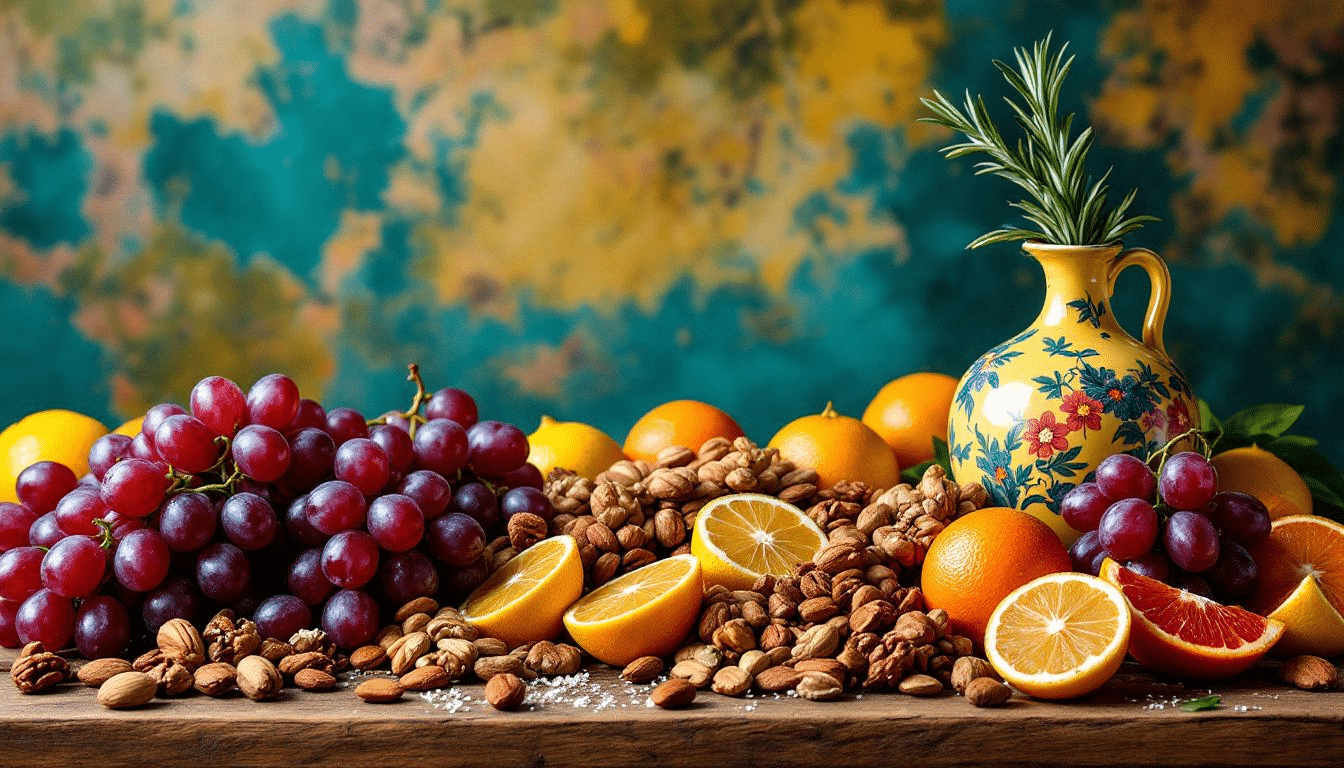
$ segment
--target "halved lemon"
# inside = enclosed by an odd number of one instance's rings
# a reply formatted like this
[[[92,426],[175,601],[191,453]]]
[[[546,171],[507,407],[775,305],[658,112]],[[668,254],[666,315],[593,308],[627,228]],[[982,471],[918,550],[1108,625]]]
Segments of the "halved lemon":
[[[648,655],[663,656],[671,654],[686,637],[698,617],[703,591],[700,563],[691,555],[680,555],[661,560],[614,579],[585,596],[566,611],[563,618],[564,625],[578,645],[594,657],[613,666],[621,667],[639,657]]]
[[[1003,598],[991,616],[985,634],[986,657],[1004,679],[1023,692],[1041,699],[1064,699],[1078,697],[1096,690],[1114,675],[1125,657],[1131,626],[1129,607],[1119,589],[1094,576],[1078,573],[1067,572],[1047,574],[1028,583]]]
[[[818,525],[795,506],[777,498],[760,494],[743,493],[720,497],[705,505],[696,517],[691,543],[691,553],[700,561],[706,585],[722,585],[730,589],[749,589],[757,578],[764,574],[780,576],[789,574],[798,563],[811,559],[827,542],[827,538]]]
[[[563,614],[582,594],[584,574],[576,540],[569,536],[556,536],[542,541],[516,556],[495,572],[468,597],[461,607],[463,618],[476,627],[481,634],[503,640],[511,647],[552,638],[560,632]]]

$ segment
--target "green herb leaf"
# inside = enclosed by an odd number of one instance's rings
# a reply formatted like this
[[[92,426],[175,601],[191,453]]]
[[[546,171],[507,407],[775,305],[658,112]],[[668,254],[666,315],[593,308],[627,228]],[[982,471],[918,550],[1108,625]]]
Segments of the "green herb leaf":
[[[1215,694],[1190,700],[1181,704],[1180,709],[1187,712],[1196,712],[1216,708],[1221,702],[1221,695]]]
[[[1296,423],[1305,409],[1303,405],[1283,404],[1261,404],[1240,411],[1227,418],[1222,425],[1224,433],[1251,435],[1265,434],[1275,437],[1280,436]]]
[[[1200,398],[1197,400],[1198,406],[1198,410],[1202,429],[1205,433],[1221,431],[1222,427],[1221,423],[1218,418],[1214,415],[1207,401]]]

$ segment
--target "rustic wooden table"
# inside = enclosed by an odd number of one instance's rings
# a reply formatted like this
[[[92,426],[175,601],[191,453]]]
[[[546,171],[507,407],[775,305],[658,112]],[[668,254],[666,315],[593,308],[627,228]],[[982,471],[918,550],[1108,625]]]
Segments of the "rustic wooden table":
[[[236,694],[217,700],[194,694],[133,711],[110,711],[96,704],[93,690],[71,683],[44,694],[24,696],[7,684],[0,687],[0,765],[9,766],[292,766],[658,766],[760,765],[812,768],[848,765],[925,766],[1344,766],[1344,692],[1310,693],[1283,687],[1264,675],[1212,690],[1224,696],[1218,709],[1188,714],[1175,704],[1206,694],[1209,689],[1159,681],[1128,667],[1093,697],[1061,705],[1017,697],[999,709],[976,709],[951,693],[925,700],[894,694],[865,694],[826,704],[785,697],[730,699],[705,692],[689,710],[664,711],[646,705],[648,687],[622,683],[609,668],[591,670],[587,683],[531,689],[529,711],[500,714],[482,700],[480,685],[467,685],[386,705],[366,705],[353,696],[349,680],[337,691],[315,694],[288,689],[280,701],[256,704]]]

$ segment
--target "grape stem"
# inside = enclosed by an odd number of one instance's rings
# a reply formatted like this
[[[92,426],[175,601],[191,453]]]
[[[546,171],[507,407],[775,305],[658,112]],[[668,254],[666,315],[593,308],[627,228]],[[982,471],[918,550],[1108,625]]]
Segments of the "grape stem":
[[[420,411],[429,396],[420,373],[418,363],[409,363],[407,380],[413,382],[416,386],[416,391],[409,409],[398,414],[409,421],[409,433],[413,438],[418,425],[426,421]],[[386,418],[382,416],[367,420],[366,425],[371,426],[386,424]]]
[[[100,547],[105,550],[109,550],[116,544],[112,531],[112,523],[106,520],[100,519],[96,519],[91,522],[99,529],[99,533],[97,537]]]
[[[187,488],[183,487],[172,492],[192,492],[201,493],[220,492],[228,495],[232,494],[238,481],[244,477],[243,473],[235,464],[227,477],[222,479],[221,483],[204,485],[194,488]]]
[[[1200,430],[1192,428],[1168,441],[1154,456],[1160,458],[1156,472],[1159,478],[1173,448],[1187,439],[1193,439],[1197,448],[1206,459],[1210,457],[1212,447]],[[1149,457],[1148,461],[1150,468],[1154,457]]]

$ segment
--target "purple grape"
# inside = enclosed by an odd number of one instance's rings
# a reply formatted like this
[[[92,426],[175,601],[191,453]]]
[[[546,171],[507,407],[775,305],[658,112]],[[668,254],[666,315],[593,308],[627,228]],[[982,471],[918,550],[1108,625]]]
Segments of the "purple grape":
[[[133,531],[145,529],[147,527],[146,518],[136,518],[124,516],[114,512],[107,512],[102,519],[107,524],[110,536],[114,542],[119,542],[128,534]]]
[[[389,426],[409,434],[410,430],[411,422],[401,411],[391,410],[386,412],[379,417],[382,421],[384,425]],[[371,437],[374,430],[370,429]]]
[[[1211,501],[1217,491],[1217,473],[1210,461],[1200,454],[1188,451],[1169,456],[1162,468],[1158,485],[1163,502],[1170,508],[1184,510],[1199,510]]]
[[[268,426],[253,424],[239,430],[231,447],[232,455],[240,470],[248,477],[263,483],[269,483],[281,477],[289,467],[291,454],[288,442],[280,432]]]
[[[215,441],[217,436],[211,428],[201,421],[189,415],[175,415],[164,420],[156,430],[154,440],[156,449],[163,460],[180,471],[192,474],[202,473],[212,468],[220,457],[221,447]]]
[[[466,465],[469,454],[468,434],[456,422],[445,419],[436,419],[419,426],[413,439],[413,443],[417,461],[419,467],[437,472],[446,477],[453,476]]]
[[[370,429],[370,439],[383,449],[389,460],[389,466],[392,471],[404,473],[410,470],[416,458],[413,441],[407,430],[394,426],[384,424],[376,426]]]
[[[103,501],[109,509],[130,517],[145,517],[154,511],[162,504],[170,482],[164,470],[157,464],[142,459],[130,458],[119,461],[110,468],[103,479],[100,493]]]
[[[318,605],[325,601],[335,588],[323,573],[321,568],[322,550],[317,548],[304,550],[295,557],[288,570],[286,578],[286,584],[290,592],[309,605]]]
[[[429,558],[417,549],[406,552],[392,554],[382,560],[379,570],[379,580],[384,592],[393,604],[403,605],[418,597],[437,595],[439,584],[439,578],[437,570]]]
[[[1217,560],[1220,554],[1218,533],[1208,518],[1190,511],[1177,511],[1168,519],[1164,534],[1164,548],[1173,563],[1185,571],[1192,573],[1202,572],[1211,567]]]
[[[100,586],[107,569],[107,553],[93,538],[86,536],[69,536],[56,543],[44,555],[41,566],[42,580],[45,587],[61,597],[72,598],[83,598],[94,594]]]
[[[469,429],[478,422],[478,408],[474,399],[465,391],[453,388],[445,388],[434,392],[426,403],[425,411],[427,419],[448,419],[457,423],[464,429]]]
[[[9,648],[18,648],[21,644],[15,622],[20,603],[14,601],[0,599],[0,647]]]
[[[1105,551],[1095,530],[1089,530],[1073,542],[1069,550],[1071,560],[1074,571],[1099,575],[1091,570],[1091,566],[1097,555]]]
[[[488,563],[482,559],[466,566],[447,569],[442,578],[445,593],[457,601],[463,600],[488,579],[491,571]]]
[[[261,638],[273,638],[281,640],[287,640],[301,630],[309,628],[312,622],[312,615],[309,606],[302,600],[292,595],[275,595],[264,600],[255,611],[253,618]]]
[[[189,621],[193,621],[200,607],[201,596],[195,586],[186,578],[176,577],[167,580],[158,588],[147,594],[141,608],[143,622],[148,632],[155,634],[162,625],[175,618],[181,618]]]
[[[447,511],[465,514],[476,520],[484,528],[488,530],[494,527],[504,519],[500,507],[500,501],[491,490],[482,483],[473,482],[461,485],[453,494],[452,500],[448,507]]]
[[[43,588],[41,566],[45,552],[35,546],[13,548],[0,555],[0,598],[13,601],[22,601]]]
[[[95,659],[121,656],[129,644],[131,637],[130,620],[126,609],[121,602],[110,596],[103,595],[84,600],[75,617],[73,636],[76,649],[87,659]]]
[[[41,589],[23,601],[16,614],[15,627],[21,643],[40,641],[48,649],[53,651],[69,647],[74,632],[75,610],[73,600],[60,596],[48,589]]]
[[[390,461],[386,452],[373,440],[366,438],[354,438],[343,443],[336,451],[333,469],[336,478],[347,482],[356,487],[364,496],[373,496],[387,484],[390,473]]]
[[[1152,505],[1145,501],[1137,499],[1123,499],[1112,504],[1103,515],[1097,529],[1101,543],[1112,558],[1122,562],[1134,559],[1150,550],[1156,541],[1158,533],[1158,517]]]
[[[113,571],[118,581],[129,589],[140,592],[152,590],[164,581],[168,574],[171,561],[169,546],[159,531],[148,529],[130,531],[119,543],[113,557]]]
[[[1061,517],[1073,529],[1084,533],[1097,530],[1101,517],[1112,502],[1095,483],[1084,483],[1065,493],[1060,505]]]
[[[136,458],[152,462],[156,462],[162,460],[153,444],[152,437],[139,433],[134,436],[128,453],[122,458]]]
[[[468,565],[480,559],[485,547],[486,540],[484,530],[475,519],[460,513],[448,513],[431,522],[427,527],[425,539],[430,553],[441,562],[447,565],[459,567]]]
[[[1252,556],[1246,548],[1237,542],[1225,539],[1221,541],[1219,559],[1203,575],[1221,593],[1231,598],[1240,598],[1251,593],[1255,588],[1258,578],[1258,568]]]
[[[33,512],[25,505],[8,502],[0,502],[0,552],[30,544],[29,532],[34,522],[42,516]]]
[[[321,547],[329,537],[312,526],[307,516],[307,509],[308,495],[304,494],[293,500],[287,509],[284,522],[289,538],[303,547]]]
[[[109,469],[118,459],[131,455],[132,437],[116,433],[110,433],[96,440],[90,449],[89,458],[90,471],[100,483]]]
[[[350,530],[341,532],[331,537],[323,547],[321,565],[323,573],[333,585],[346,589],[359,589],[372,580],[377,573],[379,557],[377,542],[367,532]]]
[[[300,397],[298,388],[292,379],[282,374],[268,374],[254,383],[247,395],[246,401],[249,421],[255,425],[263,425],[278,431],[286,428],[294,419],[298,411]]]
[[[1195,595],[1211,600],[1217,600],[1209,584],[1200,574],[1189,573],[1178,569],[1173,569],[1169,583],[1173,586]]]
[[[374,499],[369,505],[367,515],[367,529],[380,547],[388,552],[403,552],[411,549],[421,542],[425,526],[423,514],[412,498],[399,494],[388,494]]]
[[[52,514],[61,531],[70,535],[94,535],[98,532],[94,521],[107,515],[108,508],[99,491],[87,488],[79,488],[62,498]]]
[[[220,512],[220,527],[229,541],[246,551],[258,550],[270,544],[275,538],[278,527],[278,521],[275,513],[268,501],[255,494],[243,492],[233,495],[225,501]]]
[[[1267,508],[1259,499],[1248,494],[1237,492],[1220,492],[1214,496],[1208,508],[1208,515],[1211,521],[1224,537],[1245,547],[1255,547],[1267,539],[1271,531],[1271,521]]]
[[[497,421],[480,421],[471,427],[467,433],[469,448],[469,464],[479,474],[492,477],[502,476],[520,467],[526,462],[530,450],[526,435],[515,426]]]
[[[330,436],[320,429],[312,428],[303,428],[289,438],[291,458],[289,466],[279,483],[291,491],[306,492],[330,476],[336,453],[336,445]]]
[[[31,546],[49,548],[66,535],[59,525],[59,521],[55,513],[49,513],[38,518],[29,529],[29,542]]]
[[[1153,502],[1156,485],[1156,478],[1153,472],[1143,460],[1129,454],[1114,454],[1109,456],[1098,465],[1095,475],[1095,483],[1100,491],[1112,501],[1133,498]]]
[[[357,528],[364,524],[366,513],[366,503],[364,497],[356,487],[345,481],[333,480],[318,486],[309,494],[306,506],[306,512],[309,523],[318,531],[330,535]]]
[[[246,398],[239,386],[231,380],[218,376],[210,376],[201,380],[193,387],[189,400],[192,414],[216,435],[228,437],[232,437],[240,427],[248,423],[247,406]]]
[[[450,483],[439,473],[428,470],[420,470],[409,473],[398,485],[395,492],[411,497],[421,510],[427,522],[439,517],[447,511],[454,494]]]
[[[539,469],[530,463],[525,463],[518,468],[499,477],[499,482],[509,489],[524,487],[530,487],[541,491],[544,486],[544,480]]]
[[[29,466],[18,475],[15,488],[18,500],[36,515],[41,515],[54,510],[57,504],[66,494],[75,489],[79,482],[73,471],[64,465],[53,461],[40,461]]]
[[[241,549],[230,543],[219,542],[208,546],[198,554],[196,564],[196,582],[201,592],[211,599],[227,603],[237,601],[246,595],[251,585],[251,568],[247,556]]]
[[[369,643],[373,638],[379,627],[379,613],[376,601],[368,593],[352,590],[341,590],[331,597],[324,606],[321,621],[321,628],[340,647],[347,650]]]
[[[164,505],[159,517],[159,530],[169,548],[177,552],[193,552],[205,546],[215,534],[218,523],[218,516],[213,505],[205,495],[193,492],[174,495]]]
[[[332,408],[327,414],[325,428],[338,447],[345,442],[351,439],[368,437],[368,427],[365,419],[359,411],[349,408]]]
[[[142,419],[140,433],[147,441],[150,446],[155,446],[154,440],[157,429],[163,421],[172,416],[187,414],[186,410],[179,405],[168,403],[161,403],[150,408]]]
[[[1158,550],[1152,550],[1134,559],[1125,562],[1124,567],[1136,573],[1156,580],[1165,582],[1170,574],[1170,562],[1165,554]]]
[[[542,491],[529,487],[520,487],[509,491],[501,498],[499,506],[504,519],[512,518],[516,514],[527,512],[540,516],[549,523],[554,515],[554,509],[550,501]]]

